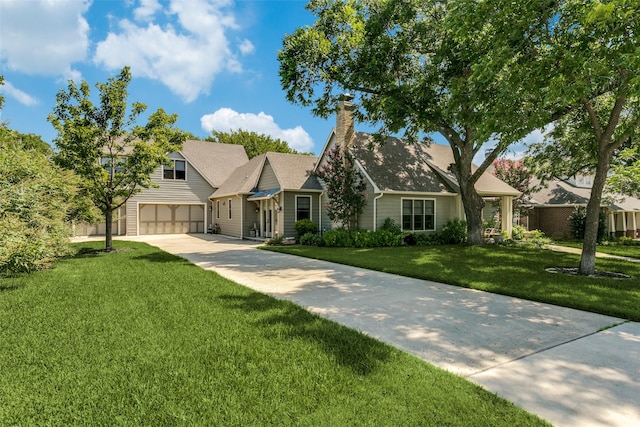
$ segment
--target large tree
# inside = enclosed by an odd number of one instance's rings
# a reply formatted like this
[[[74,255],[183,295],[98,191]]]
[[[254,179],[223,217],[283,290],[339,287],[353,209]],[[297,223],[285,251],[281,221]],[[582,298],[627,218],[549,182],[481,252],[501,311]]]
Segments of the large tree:
[[[594,274],[599,215],[603,192],[613,157],[623,146],[636,146],[640,122],[640,2],[636,0],[586,1],[577,0],[565,0],[554,21],[554,29],[549,35],[545,56],[553,68],[544,87],[546,106],[564,106],[568,112],[555,124],[548,143],[537,147],[538,169],[548,176],[552,171],[555,177],[571,176],[580,171],[593,174],[594,178],[586,215],[586,226],[579,272],[586,275]]]
[[[150,175],[157,167],[169,161],[168,154],[180,150],[187,135],[175,127],[177,115],[168,115],[162,108],[149,115],[145,126],[137,125],[138,118],[146,109],[146,105],[135,101],[128,107],[128,86],[131,80],[130,68],[126,67],[116,76],[108,79],[107,83],[97,83],[99,105],[92,104],[90,85],[84,80],[79,85],[70,80],[66,90],[60,90],[57,95],[55,108],[48,118],[58,133],[55,142],[57,149],[55,160],[62,167],[75,171],[82,179],[83,187],[103,215],[106,222],[105,250],[112,251],[112,226],[113,212],[125,203],[130,197],[146,188],[157,185],[152,182]]]
[[[225,132],[213,130],[212,136],[207,138],[208,141],[229,144],[243,145],[247,154],[250,159],[261,154],[268,152],[299,154],[298,152],[290,147],[287,142],[267,135],[241,129],[236,131]]]
[[[512,144],[549,119],[542,114],[530,114],[540,94],[530,86],[537,79],[523,79],[524,71],[538,61],[535,53],[541,33],[547,31],[550,18],[554,14],[553,1],[515,2],[496,2],[416,0],[312,0],[306,7],[319,18],[312,26],[299,29],[285,38],[279,55],[281,84],[289,101],[313,107],[313,112],[323,118],[333,114],[338,97],[345,92],[356,94],[354,118],[378,127],[380,136],[402,132],[409,141],[416,141],[423,133],[440,132],[451,146],[455,162],[450,168],[457,178],[466,216],[469,244],[482,244],[482,210],[485,202],[475,189],[475,183],[491,163]],[[475,170],[472,165],[473,158],[490,139],[496,147]]]

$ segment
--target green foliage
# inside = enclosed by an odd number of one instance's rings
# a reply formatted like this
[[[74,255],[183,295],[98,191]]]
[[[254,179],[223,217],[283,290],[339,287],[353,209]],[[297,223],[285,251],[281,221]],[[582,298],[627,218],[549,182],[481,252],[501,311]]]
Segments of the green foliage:
[[[402,234],[402,229],[400,224],[399,224],[391,218],[387,217],[384,221],[383,225],[381,227],[382,230],[385,230],[390,232],[394,234]]]
[[[295,222],[294,227],[297,235],[298,241],[304,234],[316,234],[318,231],[318,225],[313,221],[309,219],[303,219]]]
[[[460,220],[456,218],[447,222],[439,234],[441,239],[444,244],[458,244],[465,243],[467,238],[467,225],[465,221]]]
[[[324,241],[322,237],[322,236],[317,233],[308,232],[300,236],[300,244],[305,245],[321,246],[324,245]]]
[[[302,154],[291,148],[286,141],[276,139],[264,134],[259,134],[252,131],[239,130],[227,132],[212,130],[212,137],[207,138],[207,140],[220,143],[242,145],[245,149],[247,155],[250,159],[264,153],[271,152],[295,154]]]
[[[587,217],[586,209],[582,206],[577,206],[569,217],[569,222],[571,233],[571,237],[578,240],[583,240],[585,237],[585,233]],[[597,243],[601,242],[604,237],[606,230],[606,222],[605,213],[601,210],[598,218],[598,222]]]
[[[71,231],[70,220],[78,216],[82,199],[77,187],[78,179],[71,172],[62,170],[54,165],[48,158],[50,149],[38,142],[42,139],[33,135],[24,135],[6,128],[0,128],[0,276],[5,276],[36,271],[48,268],[58,258],[67,254],[67,246]]]
[[[367,202],[366,183],[363,176],[355,167],[355,162],[352,156],[348,151],[336,146],[327,153],[327,162],[315,174],[325,184],[329,201],[327,208],[327,216],[338,223],[344,228],[357,229],[359,215],[361,214]]]
[[[337,229],[325,231],[322,235],[324,246],[335,247],[355,247],[360,248],[383,247],[393,247],[402,245],[402,233],[396,233],[392,231],[384,229],[379,229],[373,232],[368,230],[339,228]]]
[[[277,246],[282,245],[283,243],[283,237],[279,236],[268,239],[265,243],[266,245]]]
[[[106,83],[97,83],[99,105],[95,107],[91,99],[91,89],[85,80],[79,85],[70,80],[67,90],[60,90],[57,95],[55,108],[48,118],[58,134],[55,140],[57,151],[55,157],[56,163],[66,169],[75,171],[82,179],[82,187],[103,214],[107,225],[105,247],[111,250],[111,220],[113,211],[123,205],[130,197],[146,188],[155,186],[149,175],[159,166],[169,161],[167,154],[179,151],[186,137],[185,133],[174,127],[178,115],[168,115],[161,108],[149,115],[145,126],[136,125],[139,116],[146,110],[146,105],[134,101],[129,109],[127,103],[127,88],[131,80],[130,67],[124,67],[118,76],[110,78]]]
[[[512,239],[517,241],[519,240],[523,240],[525,235],[527,231],[525,227],[518,225],[514,225],[512,231]]]

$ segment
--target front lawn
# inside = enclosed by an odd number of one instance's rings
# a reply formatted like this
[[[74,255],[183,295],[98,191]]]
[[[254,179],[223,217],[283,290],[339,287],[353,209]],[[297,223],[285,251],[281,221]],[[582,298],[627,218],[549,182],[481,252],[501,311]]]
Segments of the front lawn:
[[[497,245],[473,246],[406,246],[394,248],[380,248],[368,249],[303,246],[269,246],[265,249],[336,262],[396,274],[455,285],[569,307],[640,321],[640,264],[615,260],[597,259],[595,267],[599,270],[623,273],[633,277],[629,279],[604,279],[548,273],[545,269],[556,267],[578,267],[580,256],[533,248],[496,246]]]
[[[35,425],[228,426],[307,426],[544,425],[543,421],[471,383],[369,337],[312,314],[295,305],[257,293],[146,244],[115,241],[114,246],[122,251],[110,254],[93,253],[90,249],[102,247],[101,241],[74,246],[82,252],[58,264],[54,270],[0,281],[0,425]]]

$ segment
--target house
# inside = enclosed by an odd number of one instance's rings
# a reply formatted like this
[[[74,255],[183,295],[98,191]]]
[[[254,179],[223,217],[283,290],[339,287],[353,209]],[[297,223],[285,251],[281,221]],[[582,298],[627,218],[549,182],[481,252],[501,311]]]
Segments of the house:
[[[213,203],[214,221],[219,227],[222,234],[238,237],[260,237],[265,238],[295,236],[294,223],[301,219],[309,219],[319,224],[322,224],[322,213],[321,199],[323,191],[318,179],[309,174],[317,163],[317,158],[306,155],[275,153],[270,152],[252,158],[249,162],[235,170],[229,177],[210,197]]]
[[[130,198],[121,208],[114,212],[114,219],[112,229],[114,235],[130,235],[185,233],[205,233],[211,221],[212,207],[208,198],[226,179],[236,168],[247,163],[248,159],[244,147],[238,145],[214,143],[204,141],[186,140],[180,152],[170,154],[171,165],[158,167],[150,177],[159,187],[146,189]],[[105,233],[105,223],[95,225],[80,224],[76,226],[75,235],[97,235]]]
[[[571,234],[569,217],[576,207],[586,207],[590,197],[592,184],[592,176],[586,175],[578,175],[567,179],[555,179],[548,182],[538,191],[532,195],[529,205],[531,209],[528,215],[528,228],[542,230],[548,237],[557,238],[570,238]],[[605,213],[607,230],[610,236],[625,236],[635,238],[640,236],[640,202],[637,198],[620,195],[604,195],[601,208]],[[535,186],[540,182],[534,182]]]
[[[339,105],[335,129],[330,134],[316,167],[321,167],[326,161],[327,152],[337,146],[346,147],[354,158],[356,166],[366,180],[368,201],[359,220],[359,227],[374,230],[382,226],[386,218],[391,218],[406,231],[432,233],[439,232],[448,221],[457,218],[462,220],[465,216],[457,178],[449,171],[449,167],[454,161],[452,150],[448,145],[418,143],[410,144],[398,138],[387,138],[383,144],[375,144],[372,135],[355,131],[351,113],[352,105],[346,100]],[[512,225],[512,199],[519,196],[520,192],[486,171],[479,179],[475,186],[480,196],[487,199],[500,199],[502,210],[505,214],[502,223],[503,229],[510,233]],[[492,207],[487,203],[485,217],[493,213]],[[329,201],[325,192],[323,204]],[[328,217],[322,221],[327,224]]]

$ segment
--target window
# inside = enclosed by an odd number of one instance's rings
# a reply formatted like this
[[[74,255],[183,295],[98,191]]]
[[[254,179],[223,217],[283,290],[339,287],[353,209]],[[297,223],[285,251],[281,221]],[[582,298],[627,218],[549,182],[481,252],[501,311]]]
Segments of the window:
[[[311,219],[311,196],[296,196],[296,221],[304,219]]]
[[[232,219],[232,199],[228,199],[228,219]]]
[[[435,200],[419,199],[402,199],[402,228],[405,230],[416,231],[435,230]]]
[[[220,217],[220,201],[218,201],[220,200],[216,201],[216,216],[218,220]]]
[[[172,160],[170,166],[164,165],[163,168],[163,178],[169,180],[186,180],[186,162],[183,160]]]

